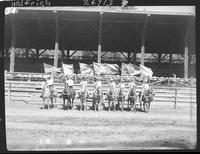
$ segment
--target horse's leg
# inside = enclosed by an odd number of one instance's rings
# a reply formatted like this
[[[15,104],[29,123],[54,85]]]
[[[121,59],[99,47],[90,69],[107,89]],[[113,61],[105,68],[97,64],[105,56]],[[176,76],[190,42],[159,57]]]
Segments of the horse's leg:
[[[99,111],[99,101],[98,99],[96,103],[97,107],[97,111]]]
[[[68,97],[67,102],[67,110],[70,109],[70,99]]]
[[[69,105],[71,109],[72,111],[73,109],[72,102],[72,98],[69,98]]]
[[[49,96],[47,99],[47,109],[49,109]]]
[[[94,108],[96,112],[96,99],[94,102]]]
[[[123,99],[121,102],[121,109],[123,112]]]
[[[88,111],[87,110],[87,101],[85,97],[84,99],[84,110]]]
[[[109,104],[108,108],[108,111],[110,111],[110,100],[108,100],[108,106]]]
[[[65,111],[65,98],[63,96],[63,108]]]
[[[53,108],[53,97],[50,97],[50,99],[51,103],[50,108]]]
[[[83,110],[84,108],[84,100],[82,98],[81,102],[81,106],[80,109]]]
[[[72,98],[72,106],[74,110],[74,99],[76,98]]]
[[[96,107],[95,100],[93,97],[93,106],[95,111],[96,111]]]
[[[55,96],[54,99],[54,103],[56,106],[57,100],[57,96]]]
[[[97,101],[96,99],[94,105],[95,107],[95,111],[97,111]]]
[[[130,104],[130,109],[131,107],[131,103],[128,98],[127,102],[127,106],[129,109],[129,102]]]
[[[130,101],[130,109],[132,112],[133,106],[133,104],[131,103],[133,103],[131,99]],[[128,100],[128,102],[129,102],[129,101]]]
[[[115,100],[113,99],[112,101],[113,111],[115,111]]]
[[[45,110],[45,98],[43,97],[42,99],[44,108]]]
[[[142,110],[142,100],[140,100],[140,110]]]

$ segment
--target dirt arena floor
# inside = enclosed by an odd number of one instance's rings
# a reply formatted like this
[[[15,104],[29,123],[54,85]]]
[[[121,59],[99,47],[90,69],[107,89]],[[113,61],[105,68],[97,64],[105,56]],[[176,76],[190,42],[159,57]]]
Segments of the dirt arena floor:
[[[134,150],[157,149],[192,149],[196,148],[196,107],[193,105],[191,109],[190,106],[178,106],[177,109],[173,109],[173,105],[167,107],[165,106],[158,106],[152,103],[152,107],[149,113],[138,111],[136,113],[128,111],[121,111],[111,112],[106,111],[96,112],[91,110],[87,111],[80,111],[76,110],[70,111],[63,111],[60,106],[50,110],[44,110],[40,109],[40,105],[30,104],[26,104],[22,102],[13,102],[12,104],[6,103],[6,125],[7,149],[12,151],[21,150],[52,150],[50,151],[59,150]]]

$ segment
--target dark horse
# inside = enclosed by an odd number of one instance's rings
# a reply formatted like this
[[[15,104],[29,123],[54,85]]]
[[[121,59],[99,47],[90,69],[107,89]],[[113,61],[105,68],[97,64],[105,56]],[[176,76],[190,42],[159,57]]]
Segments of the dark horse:
[[[130,102],[130,108],[132,112],[133,110],[136,111],[135,108],[136,110],[136,106],[135,102],[137,101],[137,97],[136,92],[134,87],[132,88],[131,89],[128,93],[128,105]]]
[[[148,89],[144,90],[142,97],[141,95],[141,91],[139,95],[140,99],[140,108],[142,105],[143,102],[143,108],[145,112],[148,112],[150,108],[150,104],[153,100],[153,98],[155,95],[152,89]]]
[[[87,99],[89,96],[89,94],[86,88],[84,86],[81,91],[78,92],[78,100],[79,98],[81,103],[80,106],[80,111],[81,109],[84,110],[86,109],[87,111]]]
[[[115,111],[115,103],[116,95],[114,90],[111,86],[110,89],[109,88],[107,95],[108,103],[109,107],[108,105],[108,109],[110,112],[111,105],[111,103],[113,107],[113,111]]]
[[[76,93],[72,86],[69,86],[66,84],[62,94],[63,100],[63,109],[66,110],[64,109],[69,109],[69,108],[73,109],[73,104],[75,97]],[[67,100],[67,106],[65,106],[65,100]]]
[[[125,95],[123,89],[120,87],[117,97],[117,98],[119,109],[120,107],[123,112],[123,104],[125,101]]]
[[[99,87],[98,87],[93,94],[93,102],[95,111],[98,110],[99,112],[99,106],[101,102],[101,100],[103,96],[103,94]]]

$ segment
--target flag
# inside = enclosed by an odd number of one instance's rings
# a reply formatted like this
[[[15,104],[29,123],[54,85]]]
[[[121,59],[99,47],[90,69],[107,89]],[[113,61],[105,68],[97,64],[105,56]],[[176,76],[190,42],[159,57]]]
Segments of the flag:
[[[153,76],[153,72],[151,68],[145,67],[145,66],[140,64],[141,72],[141,76],[153,77],[151,76]]]
[[[141,73],[141,68],[136,65],[129,63],[128,66],[128,71],[130,75],[137,75]]]
[[[111,75],[115,75],[119,74],[119,66],[116,64],[109,64],[105,63],[104,65],[106,65],[103,67],[106,67],[106,74]]]
[[[60,68],[56,68],[51,65],[44,63],[43,64],[45,73],[59,73],[62,72],[58,69]]]
[[[82,75],[83,74],[87,75],[85,74],[89,75],[93,75],[94,74],[93,67],[92,65],[88,65],[84,63],[79,63],[80,67],[80,71]]]
[[[122,63],[121,72],[121,74],[122,76],[129,75],[129,73],[128,64]]]
[[[73,64],[66,64],[62,63],[62,65],[63,71],[65,75],[73,75],[74,73]]]
[[[97,63],[93,62],[94,71],[95,75],[105,75],[106,73],[106,66],[105,65],[101,63]]]

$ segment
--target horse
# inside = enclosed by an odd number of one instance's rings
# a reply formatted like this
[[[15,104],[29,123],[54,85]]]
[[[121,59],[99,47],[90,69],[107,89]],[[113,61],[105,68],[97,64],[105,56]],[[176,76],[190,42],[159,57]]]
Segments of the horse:
[[[149,89],[144,90],[142,97],[141,94],[142,93],[141,91],[139,95],[140,99],[140,109],[141,107],[143,102],[143,107],[145,112],[148,112],[150,108],[150,104],[153,100],[153,98],[155,95],[152,89],[151,88]]]
[[[81,90],[81,91],[78,92],[78,100],[79,98],[81,103],[80,107],[80,111],[81,109],[84,110],[86,109],[87,111],[87,99],[89,96],[88,90],[87,90],[85,86],[83,86]]]
[[[133,89],[132,87],[128,93],[128,106],[130,102],[130,107],[131,111],[135,110],[136,104],[135,103],[137,99],[137,96],[135,91],[135,87],[133,87]]]
[[[41,96],[43,101],[44,109],[54,108],[53,107],[55,106],[53,105],[55,101],[56,104],[57,93],[56,89],[51,85],[47,86],[46,84],[43,88]],[[51,105],[49,105],[49,102],[51,102]]]
[[[99,112],[99,105],[101,102],[103,95],[103,94],[99,87],[94,91],[93,96],[93,103],[95,111],[98,110]]]
[[[123,104],[125,101],[125,95],[123,90],[120,86],[119,92],[118,90],[117,100],[119,108],[121,108],[122,112],[123,110]]]
[[[113,88],[111,86],[107,93],[108,104],[109,106],[108,107],[108,111],[110,111],[111,105],[111,103],[113,107],[113,111],[115,111],[115,104],[116,94]]]
[[[62,95],[63,101],[63,109],[65,110],[70,108],[73,109],[73,105],[76,93],[72,86],[69,86],[66,84],[63,91]],[[65,100],[67,100],[67,108],[65,105]]]

